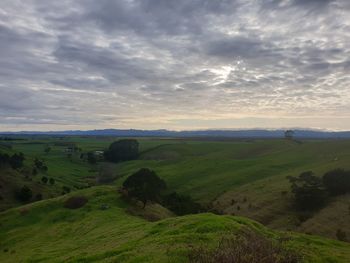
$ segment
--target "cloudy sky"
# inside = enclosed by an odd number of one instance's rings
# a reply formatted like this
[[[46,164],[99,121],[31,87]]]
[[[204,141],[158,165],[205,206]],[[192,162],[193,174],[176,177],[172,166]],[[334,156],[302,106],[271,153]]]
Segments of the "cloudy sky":
[[[0,130],[52,130],[110,128],[175,129],[232,128],[257,128],[299,127],[341,130],[350,130],[350,1],[346,0],[175,0],[62,0],[58,1],[38,0],[0,0]]]

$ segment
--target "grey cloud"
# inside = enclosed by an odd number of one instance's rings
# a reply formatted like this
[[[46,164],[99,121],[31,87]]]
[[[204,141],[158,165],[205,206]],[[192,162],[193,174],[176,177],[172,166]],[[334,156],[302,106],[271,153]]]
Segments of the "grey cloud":
[[[350,20],[345,0],[323,1],[310,0],[258,1],[231,0],[217,1],[206,0],[180,1],[140,0],[102,1],[83,0],[70,1],[12,0],[0,4],[0,62],[1,90],[0,103],[2,128],[33,124],[40,128],[73,125],[96,128],[94,123],[104,126],[151,128],[150,123],[163,127],[164,123],[176,123],[177,119],[200,119],[206,117],[235,118],[233,113],[244,116],[258,116],[278,113],[287,116],[337,113],[343,116],[350,115],[349,94],[350,80],[348,76],[350,56],[349,38]]]

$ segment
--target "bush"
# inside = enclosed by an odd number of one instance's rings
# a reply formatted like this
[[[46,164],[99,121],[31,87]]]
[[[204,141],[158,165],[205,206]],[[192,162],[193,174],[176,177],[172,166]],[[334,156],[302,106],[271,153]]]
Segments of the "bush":
[[[92,164],[96,164],[97,163],[97,159],[93,152],[89,152],[88,151],[87,156],[88,163]]]
[[[50,184],[53,185],[55,184],[55,179],[54,178],[50,178],[49,181]]]
[[[62,187],[63,193],[70,193],[71,190],[70,187],[64,186]]]
[[[23,153],[19,153],[19,154],[16,153],[12,156],[11,156],[9,161],[12,168],[15,169],[21,168],[23,166],[23,162],[25,159]]]
[[[16,192],[16,196],[17,200],[21,201],[22,202],[27,202],[31,200],[33,194],[31,189],[27,186],[23,186],[21,189]]]
[[[202,208],[200,204],[196,203],[190,196],[182,195],[177,194],[179,193],[174,192],[170,194],[163,197],[163,199],[162,204],[177,215],[182,215],[198,213],[202,212],[204,209]]]
[[[83,207],[88,201],[88,199],[86,197],[82,196],[75,196],[67,199],[64,204],[64,207],[70,209],[77,209]]]
[[[350,193],[350,171],[346,171],[342,169],[335,169],[324,174],[323,179],[323,183],[331,195],[339,195],[343,194]]]
[[[338,229],[336,233],[336,236],[338,240],[346,242],[344,241],[347,241],[347,237],[346,232],[341,229]]]
[[[189,261],[193,263],[238,263],[297,263],[302,262],[302,257],[295,252],[286,248],[283,243],[283,239],[278,242],[270,240],[252,231],[244,231],[222,238],[219,243],[213,250],[206,247],[192,248],[189,253]]]
[[[48,178],[45,176],[44,175],[41,179],[42,183],[46,184],[48,182]]]

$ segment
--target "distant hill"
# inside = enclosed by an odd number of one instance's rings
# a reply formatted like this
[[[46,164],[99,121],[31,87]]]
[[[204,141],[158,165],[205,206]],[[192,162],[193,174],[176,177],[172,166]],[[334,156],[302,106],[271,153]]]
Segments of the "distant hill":
[[[63,136],[106,136],[129,137],[212,137],[235,138],[283,138],[285,130],[280,129],[276,130],[252,129],[253,130],[204,130],[182,131],[174,131],[162,129],[158,130],[148,130],[126,129],[101,129],[99,130],[85,130],[87,131],[79,130],[55,131],[31,131],[9,132],[0,132],[0,136],[13,135],[40,135]],[[308,130],[296,129],[294,135],[295,138],[310,138],[321,139],[334,138],[332,139],[350,138],[350,131],[336,132],[332,131]]]

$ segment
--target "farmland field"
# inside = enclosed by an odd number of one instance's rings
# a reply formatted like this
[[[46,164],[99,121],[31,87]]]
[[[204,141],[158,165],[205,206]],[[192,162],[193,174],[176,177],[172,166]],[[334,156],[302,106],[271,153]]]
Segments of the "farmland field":
[[[27,137],[23,140],[12,140],[10,148],[2,147],[0,151],[9,153],[23,152],[26,158],[25,163],[26,168],[30,168],[35,158],[42,159],[48,168],[48,172],[25,178],[18,171],[10,170],[2,171],[1,177],[2,183],[12,182],[11,189],[24,184],[33,185],[34,190],[43,192],[44,199],[53,198],[2,212],[0,230],[1,241],[0,248],[8,252],[0,252],[1,262],[20,262],[24,258],[30,257],[35,262],[43,262],[50,258],[56,258],[58,262],[85,262],[123,260],[138,258],[137,262],[145,262],[153,257],[161,263],[171,255],[175,262],[183,262],[188,249],[189,236],[195,237],[194,243],[199,244],[206,240],[218,241],[224,230],[236,231],[243,224],[253,228],[268,236],[284,235],[285,232],[274,232],[253,221],[241,217],[247,217],[275,230],[301,232],[336,239],[337,229],[343,229],[349,236],[350,208],[350,195],[345,195],[332,198],[325,207],[315,212],[305,220],[300,220],[300,216],[293,206],[289,183],[286,176],[298,176],[302,172],[311,170],[319,176],[332,169],[339,168],[350,169],[350,140],[309,140],[295,141],[278,139],[262,140],[237,140],[205,138],[136,138],[140,144],[140,155],[138,159],[114,164],[101,161],[96,164],[90,164],[80,155],[92,151],[102,151],[108,148],[110,143],[119,139],[111,137]],[[144,167],[154,170],[167,184],[169,192],[175,191],[190,196],[214,213],[223,215],[204,214],[176,217],[168,211],[156,207],[149,216],[163,220],[155,223],[146,221],[142,218],[126,212],[128,205],[118,198],[117,189],[129,175]],[[300,248],[309,243],[315,242],[314,250],[305,251],[309,262],[344,262],[350,254],[350,247],[344,243],[300,234],[291,234],[294,238],[290,246]],[[89,197],[89,205],[72,213],[62,208],[62,200],[73,194],[83,194]],[[98,186],[96,179],[101,168],[107,164],[111,166],[116,175],[115,180],[108,186]],[[3,186],[0,190],[5,199],[1,201],[3,210],[20,205]],[[40,180],[43,175],[56,180],[54,185],[43,184]],[[66,152],[67,146],[74,145],[80,150],[72,153]],[[71,188],[71,193],[61,196],[63,186]],[[99,209],[102,203],[112,207],[106,211]],[[178,241],[179,247],[171,250],[173,239]],[[329,261],[318,255],[319,251],[329,256]],[[48,153],[44,151],[45,147],[51,147]],[[83,245],[84,249],[75,250]]]

